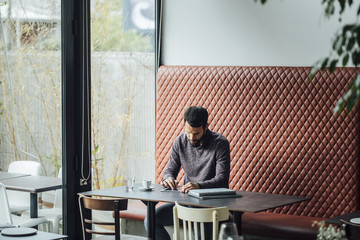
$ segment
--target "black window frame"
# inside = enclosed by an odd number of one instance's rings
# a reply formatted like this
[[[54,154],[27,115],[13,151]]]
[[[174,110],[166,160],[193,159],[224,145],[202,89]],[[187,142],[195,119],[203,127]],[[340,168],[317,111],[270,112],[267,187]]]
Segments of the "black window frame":
[[[80,214],[78,203],[78,193],[91,190],[91,175],[87,184],[80,184],[81,178],[81,167],[82,165],[86,174],[91,167],[90,161],[81,161],[83,153],[83,159],[89,159],[89,155],[91,146],[88,144],[82,144],[82,140],[86,143],[91,140],[88,129],[90,129],[90,98],[90,86],[91,82],[90,69],[90,36],[90,0],[62,0],[61,7],[61,32],[62,92],[62,152],[63,182],[63,232],[67,235],[69,240],[75,240],[82,239],[82,232]],[[161,0],[155,0],[155,77],[160,61],[160,23]]]

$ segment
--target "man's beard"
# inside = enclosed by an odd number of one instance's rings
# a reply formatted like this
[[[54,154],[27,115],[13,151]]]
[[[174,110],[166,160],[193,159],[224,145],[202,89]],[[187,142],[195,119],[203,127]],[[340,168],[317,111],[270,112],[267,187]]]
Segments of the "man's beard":
[[[192,142],[192,141],[188,139],[189,143],[194,147],[196,147],[200,146],[202,141],[203,141],[205,134],[205,132],[202,137],[199,139]]]

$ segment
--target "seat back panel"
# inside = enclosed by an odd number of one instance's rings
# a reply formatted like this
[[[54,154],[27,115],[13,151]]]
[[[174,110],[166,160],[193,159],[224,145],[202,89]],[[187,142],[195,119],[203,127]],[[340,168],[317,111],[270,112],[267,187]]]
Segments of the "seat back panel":
[[[231,189],[311,197],[310,201],[272,210],[277,213],[329,218],[357,210],[360,206],[360,176],[359,165],[360,161],[359,126],[360,122],[358,106],[350,113],[334,114],[333,110],[338,99],[346,92],[347,86],[360,71],[354,68],[339,68],[332,75],[327,71],[318,72],[310,84],[308,77],[311,67],[245,67],[223,66],[160,66],[157,77],[156,122],[156,182],[160,183],[169,157],[171,146],[174,140],[183,130],[183,112],[190,105],[201,105],[209,110],[209,128],[222,134],[230,141],[231,155],[231,169],[229,185]],[[184,174],[181,170],[178,179],[181,183]]]

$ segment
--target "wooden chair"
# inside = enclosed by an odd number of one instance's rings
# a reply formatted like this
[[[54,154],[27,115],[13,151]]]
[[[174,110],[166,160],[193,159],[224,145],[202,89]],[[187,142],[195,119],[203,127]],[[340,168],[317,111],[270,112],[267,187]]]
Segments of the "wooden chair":
[[[137,236],[124,234],[120,234],[120,215],[119,211],[127,209],[128,199],[104,199],[94,198],[79,194],[79,204],[82,224],[83,234],[83,240],[88,240],[87,235],[86,233],[104,235],[104,236],[95,239],[101,239],[108,240],[106,239],[118,240],[122,239],[124,240],[131,239],[135,239],[144,240],[148,238]],[[102,222],[84,218],[83,213],[83,209],[106,211],[114,211],[115,216],[115,220],[112,222]],[[115,231],[102,231],[94,230],[91,228],[97,226],[114,226]]]
[[[180,220],[182,221],[184,234],[184,238],[192,240],[194,236],[196,240],[198,240],[199,234],[199,225],[200,227],[201,239],[204,240],[205,238],[205,234],[204,223],[212,223],[212,236],[213,240],[218,239],[219,222],[228,220],[229,216],[229,211],[227,207],[209,208],[194,208],[182,206],[176,202],[173,209],[174,229],[174,234],[173,236],[174,240],[180,240]],[[192,232],[194,228],[194,233]]]

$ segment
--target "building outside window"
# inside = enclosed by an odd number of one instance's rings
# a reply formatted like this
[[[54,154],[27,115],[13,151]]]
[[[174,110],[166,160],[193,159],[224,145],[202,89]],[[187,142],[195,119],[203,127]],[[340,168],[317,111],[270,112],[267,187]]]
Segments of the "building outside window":
[[[91,0],[91,153],[93,189],[107,188],[121,185],[126,177],[140,181],[144,179],[154,179],[155,151],[155,55],[154,51],[155,17],[154,0]],[[62,164],[62,127],[61,116],[62,112],[61,73],[61,0],[0,0],[0,102],[1,106],[0,125],[0,171],[6,171],[11,162],[21,160],[30,160],[40,162],[42,169],[42,175],[57,177]],[[43,207],[51,207],[55,193],[49,192],[42,195],[44,203]]]

